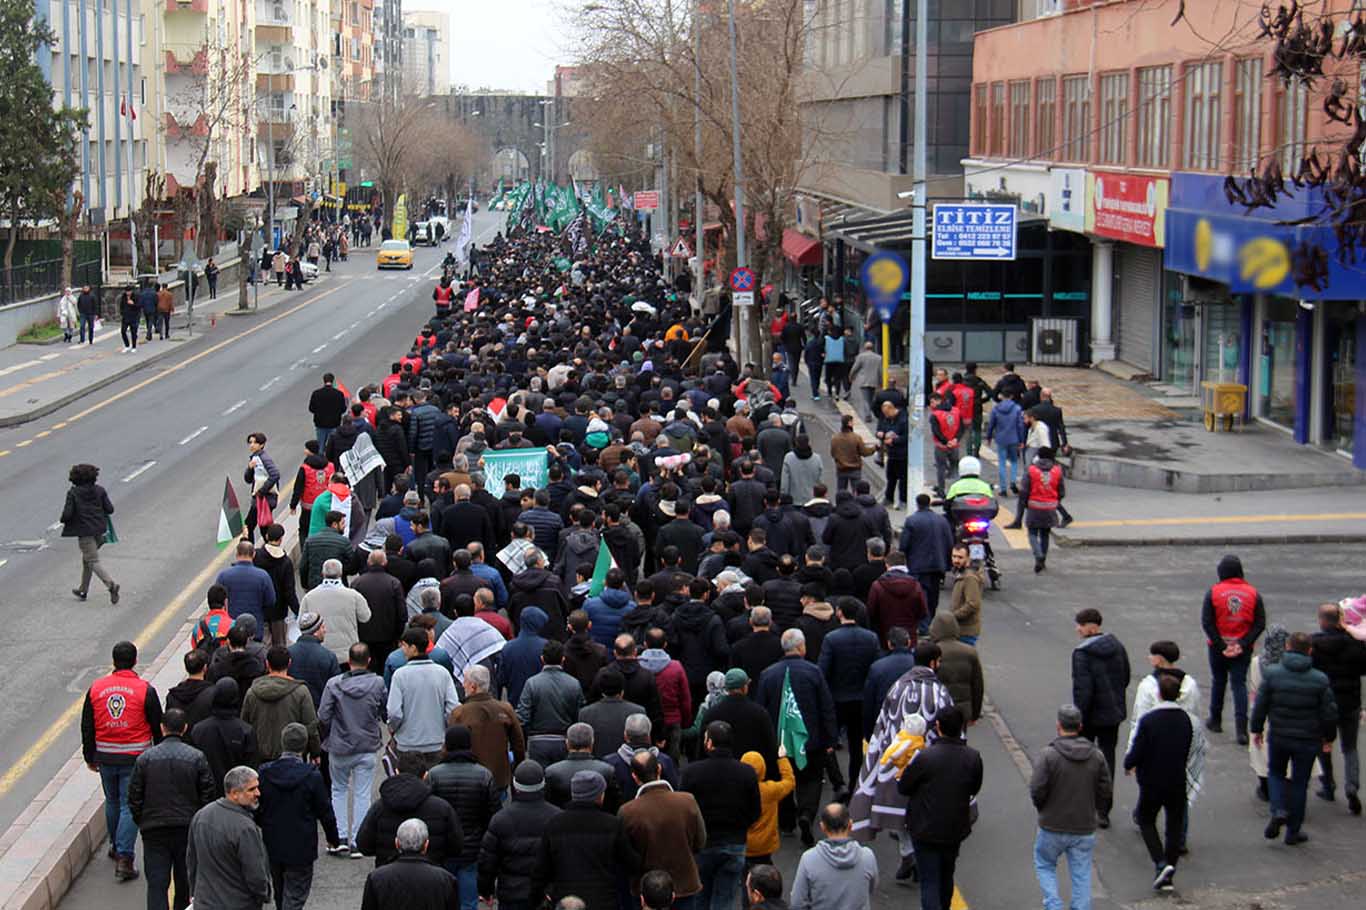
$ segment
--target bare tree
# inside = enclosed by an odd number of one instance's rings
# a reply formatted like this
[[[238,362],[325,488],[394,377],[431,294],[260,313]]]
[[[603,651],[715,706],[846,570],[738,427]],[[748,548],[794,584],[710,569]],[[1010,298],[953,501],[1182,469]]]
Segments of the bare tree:
[[[356,118],[353,133],[354,151],[360,167],[374,172],[386,214],[391,217],[397,197],[408,189],[415,168],[433,140],[429,132],[435,105],[430,99],[409,97],[394,105],[381,101],[355,106]]]

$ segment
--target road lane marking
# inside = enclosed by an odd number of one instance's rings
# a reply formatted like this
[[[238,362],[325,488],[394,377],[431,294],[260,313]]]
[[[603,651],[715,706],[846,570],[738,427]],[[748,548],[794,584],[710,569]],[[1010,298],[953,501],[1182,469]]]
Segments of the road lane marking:
[[[7,450],[0,450],[0,457],[4,457],[11,454],[11,450],[5,449]]]
[[[2,568],[8,563],[8,559],[0,559],[0,568]]]
[[[327,347],[327,343],[325,342],[312,350],[312,353],[315,354],[319,353]]]
[[[52,431],[50,429],[48,430],[41,431],[35,434],[35,439],[40,439],[50,435]]]
[[[283,378],[283,377],[277,375],[271,379],[259,388],[258,391],[264,392]]]
[[[347,330],[342,330],[332,336],[332,340],[338,340],[345,336]]]
[[[41,364],[41,360],[37,359],[25,361],[0,370],[0,376],[2,376],[22,370],[32,366]]]
[[[155,459],[147,462],[137,469],[122,479],[122,483],[128,483],[135,479],[139,476],[152,468],[157,463]]]
[[[16,448],[23,448],[31,445],[34,440],[32,439],[27,439],[16,444]]]
[[[178,442],[178,445],[183,446],[187,444],[198,436],[207,431],[208,427],[206,426],[202,426]]]
[[[84,702],[84,694],[76,698],[27,750],[10,767],[0,778],[0,798],[5,795],[28,774],[60,738],[80,717]],[[146,649],[162,628],[183,610],[193,596],[195,605],[203,601],[203,591],[211,578],[224,567],[222,554],[215,554],[204,568],[183,588],[171,600],[133,641],[140,651]],[[278,492],[282,499],[289,494],[294,484],[293,477]]]
[[[223,412],[223,416],[228,416],[241,408],[247,404],[247,400],[240,400]]]
[[[68,425],[66,421],[63,421],[53,425],[52,430],[60,430],[64,428]]]
[[[48,361],[62,356],[60,352],[56,352],[43,355],[38,359],[41,361]]]

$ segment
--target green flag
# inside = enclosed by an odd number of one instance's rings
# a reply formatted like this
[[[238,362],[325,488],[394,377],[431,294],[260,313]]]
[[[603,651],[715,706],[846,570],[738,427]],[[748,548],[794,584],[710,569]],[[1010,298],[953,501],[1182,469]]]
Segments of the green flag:
[[[605,586],[606,577],[610,569],[616,566],[605,539],[600,542],[600,546],[596,559],[588,593],[590,597],[596,597],[601,593]]]
[[[790,684],[790,668],[785,673],[782,692],[778,726],[778,737],[780,745],[784,747],[788,756],[798,769],[804,769],[807,764],[805,748],[809,736],[796,699]]]
[[[230,478],[225,478],[225,485],[218,522],[217,543],[220,549],[224,547],[242,534],[243,520],[239,504],[232,486]]]

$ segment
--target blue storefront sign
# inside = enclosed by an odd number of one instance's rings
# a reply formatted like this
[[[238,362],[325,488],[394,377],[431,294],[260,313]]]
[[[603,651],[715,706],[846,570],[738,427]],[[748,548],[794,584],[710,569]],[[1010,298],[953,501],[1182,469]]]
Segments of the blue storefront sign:
[[[1165,267],[1172,271],[1205,278],[1228,286],[1235,293],[1261,293],[1311,301],[1366,300],[1366,263],[1340,263],[1336,238],[1328,223],[1295,226],[1290,223],[1310,218],[1328,218],[1321,190],[1291,188],[1292,196],[1282,198],[1272,207],[1249,210],[1244,206],[1228,202],[1222,176],[1173,172],[1166,221]],[[1317,247],[1327,256],[1327,273],[1319,287],[1296,284],[1298,251]]]
[[[1008,261],[1016,259],[1017,230],[1016,205],[965,203],[961,204],[937,204],[933,206],[933,240],[932,259],[981,259]]]

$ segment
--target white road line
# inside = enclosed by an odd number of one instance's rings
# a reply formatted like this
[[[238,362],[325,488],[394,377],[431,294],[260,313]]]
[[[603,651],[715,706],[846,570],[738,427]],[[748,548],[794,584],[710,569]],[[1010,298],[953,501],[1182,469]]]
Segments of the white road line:
[[[338,340],[345,336],[347,330],[344,330],[337,333],[332,336],[332,340]]]
[[[276,376],[260,387],[258,390],[263,392],[267,390],[282,379],[282,376]]]
[[[348,327],[348,331],[356,329],[359,326],[360,322],[358,321],[353,323]]]
[[[6,368],[0,369],[0,376],[7,375],[41,363],[39,359],[35,359],[16,364]]]
[[[47,531],[54,531],[60,529],[63,525],[62,521],[57,521],[48,526]]]
[[[153,467],[157,462],[153,460],[146,463],[127,476],[122,479],[122,483],[128,483]]]
[[[202,426],[178,442],[178,445],[183,446],[187,444],[191,441],[196,438],[207,430],[208,426]]]
[[[0,559],[0,568],[2,568],[8,563],[8,559]]]
[[[48,361],[62,356],[60,352],[59,352],[42,355],[39,359],[41,361]]]
[[[312,349],[312,354],[317,354],[327,347],[327,341]]]
[[[241,408],[247,404],[247,400],[240,400],[223,412],[223,416],[228,416]]]

